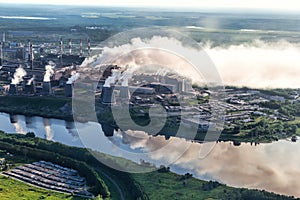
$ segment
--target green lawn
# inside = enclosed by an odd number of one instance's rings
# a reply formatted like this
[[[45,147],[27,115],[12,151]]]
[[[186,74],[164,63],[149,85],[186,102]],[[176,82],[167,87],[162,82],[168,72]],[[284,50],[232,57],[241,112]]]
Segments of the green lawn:
[[[71,196],[71,195],[54,192],[34,187],[26,184],[20,181],[19,181],[0,175],[0,199],[3,200],[12,200],[10,199],[19,200],[36,200],[40,199],[53,200],[59,200],[63,199],[72,200],[82,200],[85,198],[75,197]]]
[[[269,193],[265,191],[254,190],[250,190],[242,188],[234,188],[223,185],[216,182],[207,182],[196,179],[191,177],[183,179],[184,176],[179,175],[169,172],[160,172],[156,171],[151,173],[143,174],[134,174],[133,176],[136,181],[138,181],[150,200],[163,200],[167,199],[178,200],[196,200],[219,199],[229,200],[232,199],[256,199],[275,200],[279,199],[284,200],[295,199],[292,197],[283,196],[272,193]]]
[[[192,178],[184,180],[179,180],[181,176],[170,172],[166,173],[162,173],[155,171],[157,172],[153,172],[144,174],[134,174],[133,177],[140,183],[150,199],[156,200],[165,199],[175,199],[186,200],[197,199],[201,200],[206,199],[219,199],[227,193],[233,190],[232,188],[221,185],[216,188],[209,191],[204,191],[201,186],[207,182]]]

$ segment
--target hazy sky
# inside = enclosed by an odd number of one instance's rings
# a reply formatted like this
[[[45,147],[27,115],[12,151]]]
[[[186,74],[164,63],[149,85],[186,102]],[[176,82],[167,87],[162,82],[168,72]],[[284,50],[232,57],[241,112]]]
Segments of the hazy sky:
[[[18,3],[41,4],[55,4],[78,5],[88,5],[111,6],[126,6],[130,7],[134,6],[139,7],[159,7],[164,8],[168,7],[191,8],[198,9],[207,8],[211,8],[216,9],[225,8],[229,9],[232,8],[255,9],[283,10],[289,10],[293,11],[300,10],[300,4],[299,0],[186,0],[182,1],[166,0],[153,0],[149,1],[137,0],[84,0],[86,1],[78,0],[17,0],[0,0],[0,3]]]

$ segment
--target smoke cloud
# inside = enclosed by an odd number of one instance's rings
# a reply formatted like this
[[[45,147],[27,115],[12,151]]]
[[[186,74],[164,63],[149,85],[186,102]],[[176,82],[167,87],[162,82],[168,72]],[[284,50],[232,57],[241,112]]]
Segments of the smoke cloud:
[[[32,77],[32,78],[28,80],[27,85],[31,85],[35,79],[35,76]]]
[[[128,81],[132,78],[132,74],[128,72],[124,71],[126,72],[123,72],[121,78],[120,79],[122,86],[126,87],[127,85],[128,87]]]
[[[76,73],[76,71],[72,71],[71,76],[72,77],[68,78],[67,84],[72,84],[80,77],[80,73]]]
[[[23,81],[23,77],[26,76],[27,72],[21,67],[17,68],[14,74],[14,76],[11,82],[11,84],[17,85],[18,84],[22,81]]]
[[[300,70],[299,66],[300,60],[300,47],[294,44],[288,43],[290,42],[281,41],[270,43],[259,41],[255,41],[254,43],[246,45],[245,44],[239,45],[232,45],[228,47],[217,47],[213,48],[208,45],[204,49],[208,54],[215,64],[223,80],[224,84],[236,86],[245,86],[255,88],[300,88],[300,83],[299,79],[300,75]]]
[[[296,45],[285,41],[271,42],[270,43],[257,40],[247,44],[211,47],[210,43],[203,45],[203,50],[197,50],[185,47],[177,39],[156,36],[151,39],[145,40],[139,38],[135,38],[131,40],[130,44],[121,45],[113,48],[105,47],[102,54],[98,57],[98,61],[94,61],[94,66],[103,61],[109,64],[113,63],[122,66],[129,65],[132,71],[146,63],[157,64],[168,67],[180,75],[191,78],[193,82],[202,83],[208,83],[218,79],[212,72],[212,68],[216,67],[224,85],[241,86],[245,86],[255,88],[300,88],[300,80],[299,82],[300,72],[299,66],[300,60],[300,47]],[[190,60],[185,60],[188,56],[199,60],[198,65],[201,74],[191,66]],[[158,47],[166,47],[166,49],[176,49],[176,52],[168,52]],[[208,62],[212,61],[212,65]]]
[[[194,58],[200,58],[203,65],[201,73],[207,74],[212,77],[205,77],[206,80],[214,80],[213,73],[208,73],[211,71],[210,67],[205,66],[210,66],[207,54],[203,51],[197,51],[191,48],[186,47],[181,44],[181,42],[173,38],[154,36],[153,38],[147,39],[135,38],[131,40],[129,44],[126,44],[112,48],[108,47],[104,47],[100,56],[96,58],[90,58],[83,63],[83,66],[88,65],[86,66],[96,67],[100,65],[104,65],[115,64],[121,67],[122,69],[127,68],[126,71],[133,74],[137,72],[142,73],[155,66],[159,68],[165,67],[164,72],[175,72],[178,74],[191,78],[196,82],[203,82],[203,77],[190,62],[191,61],[184,59],[185,55],[188,55]],[[169,51],[176,48],[177,52]],[[160,48],[165,46],[165,49]],[[88,64],[90,61],[91,65]]]
[[[51,77],[54,73],[54,66],[50,65],[46,65],[45,68],[46,71],[44,77],[43,81],[46,82],[50,82]]]
[[[119,80],[121,72],[117,69],[112,69],[112,75],[108,77],[105,81],[105,84],[102,86],[106,87],[110,87],[112,85],[110,84],[115,84],[117,80]]]

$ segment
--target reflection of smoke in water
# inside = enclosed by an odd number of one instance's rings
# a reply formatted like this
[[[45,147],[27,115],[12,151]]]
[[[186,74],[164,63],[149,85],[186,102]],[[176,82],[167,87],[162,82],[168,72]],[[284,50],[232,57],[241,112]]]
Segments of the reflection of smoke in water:
[[[175,168],[183,173],[190,172],[201,179],[213,179],[232,186],[266,190],[288,195],[300,196],[300,182],[297,180],[300,173],[299,165],[300,161],[296,148],[300,144],[294,144],[284,141],[280,141],[272,144],[264,144],[256,146],[252,146],[249,144],[243,144],[237,147],[228,142],[224,143],[218,143],[209,155],[203,159],[199,159],[199,152],[203,145],[199,143],[191,143],[187,151],[173,164],[171,168]],[[153,137],[131,137],[133,133],[124,136],[124,132],[122,135],[114,136],[113,143],[120,146],[124,145],[133,150],[143,150],[149,152],[149,158],[145,160],[154,163],[167,163],[170,158],[177,156],[178,149],[186,143],[190,143],[183,139],[177,138],[171,138],[169,142],[172,141],[169,146],[164,144],[167,142],[162,136]],[[152,151],[162,147],[166,146],[163,151]],[[288,151],[289,157],[285,156]],[[140,131],[136,134],[143,134]]]
[[[45,139],[52,141],[54,136],[54,135],[51,129],[51,123],[49,119],[45,118],[43,118],[43,122],[45,129]]]
[[[15,123],[12,123],[13,127],[14,126],[16,133],[25,134],[26,134],[26,131],[20,122],[19,121]]]

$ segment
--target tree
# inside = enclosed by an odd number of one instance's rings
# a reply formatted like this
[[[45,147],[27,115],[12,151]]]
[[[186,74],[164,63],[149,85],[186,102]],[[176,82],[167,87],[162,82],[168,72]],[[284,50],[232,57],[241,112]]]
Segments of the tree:
[[[35,133],[33,132],[27,132],[26,135],[26,137],[34,138],[35,137]]]

